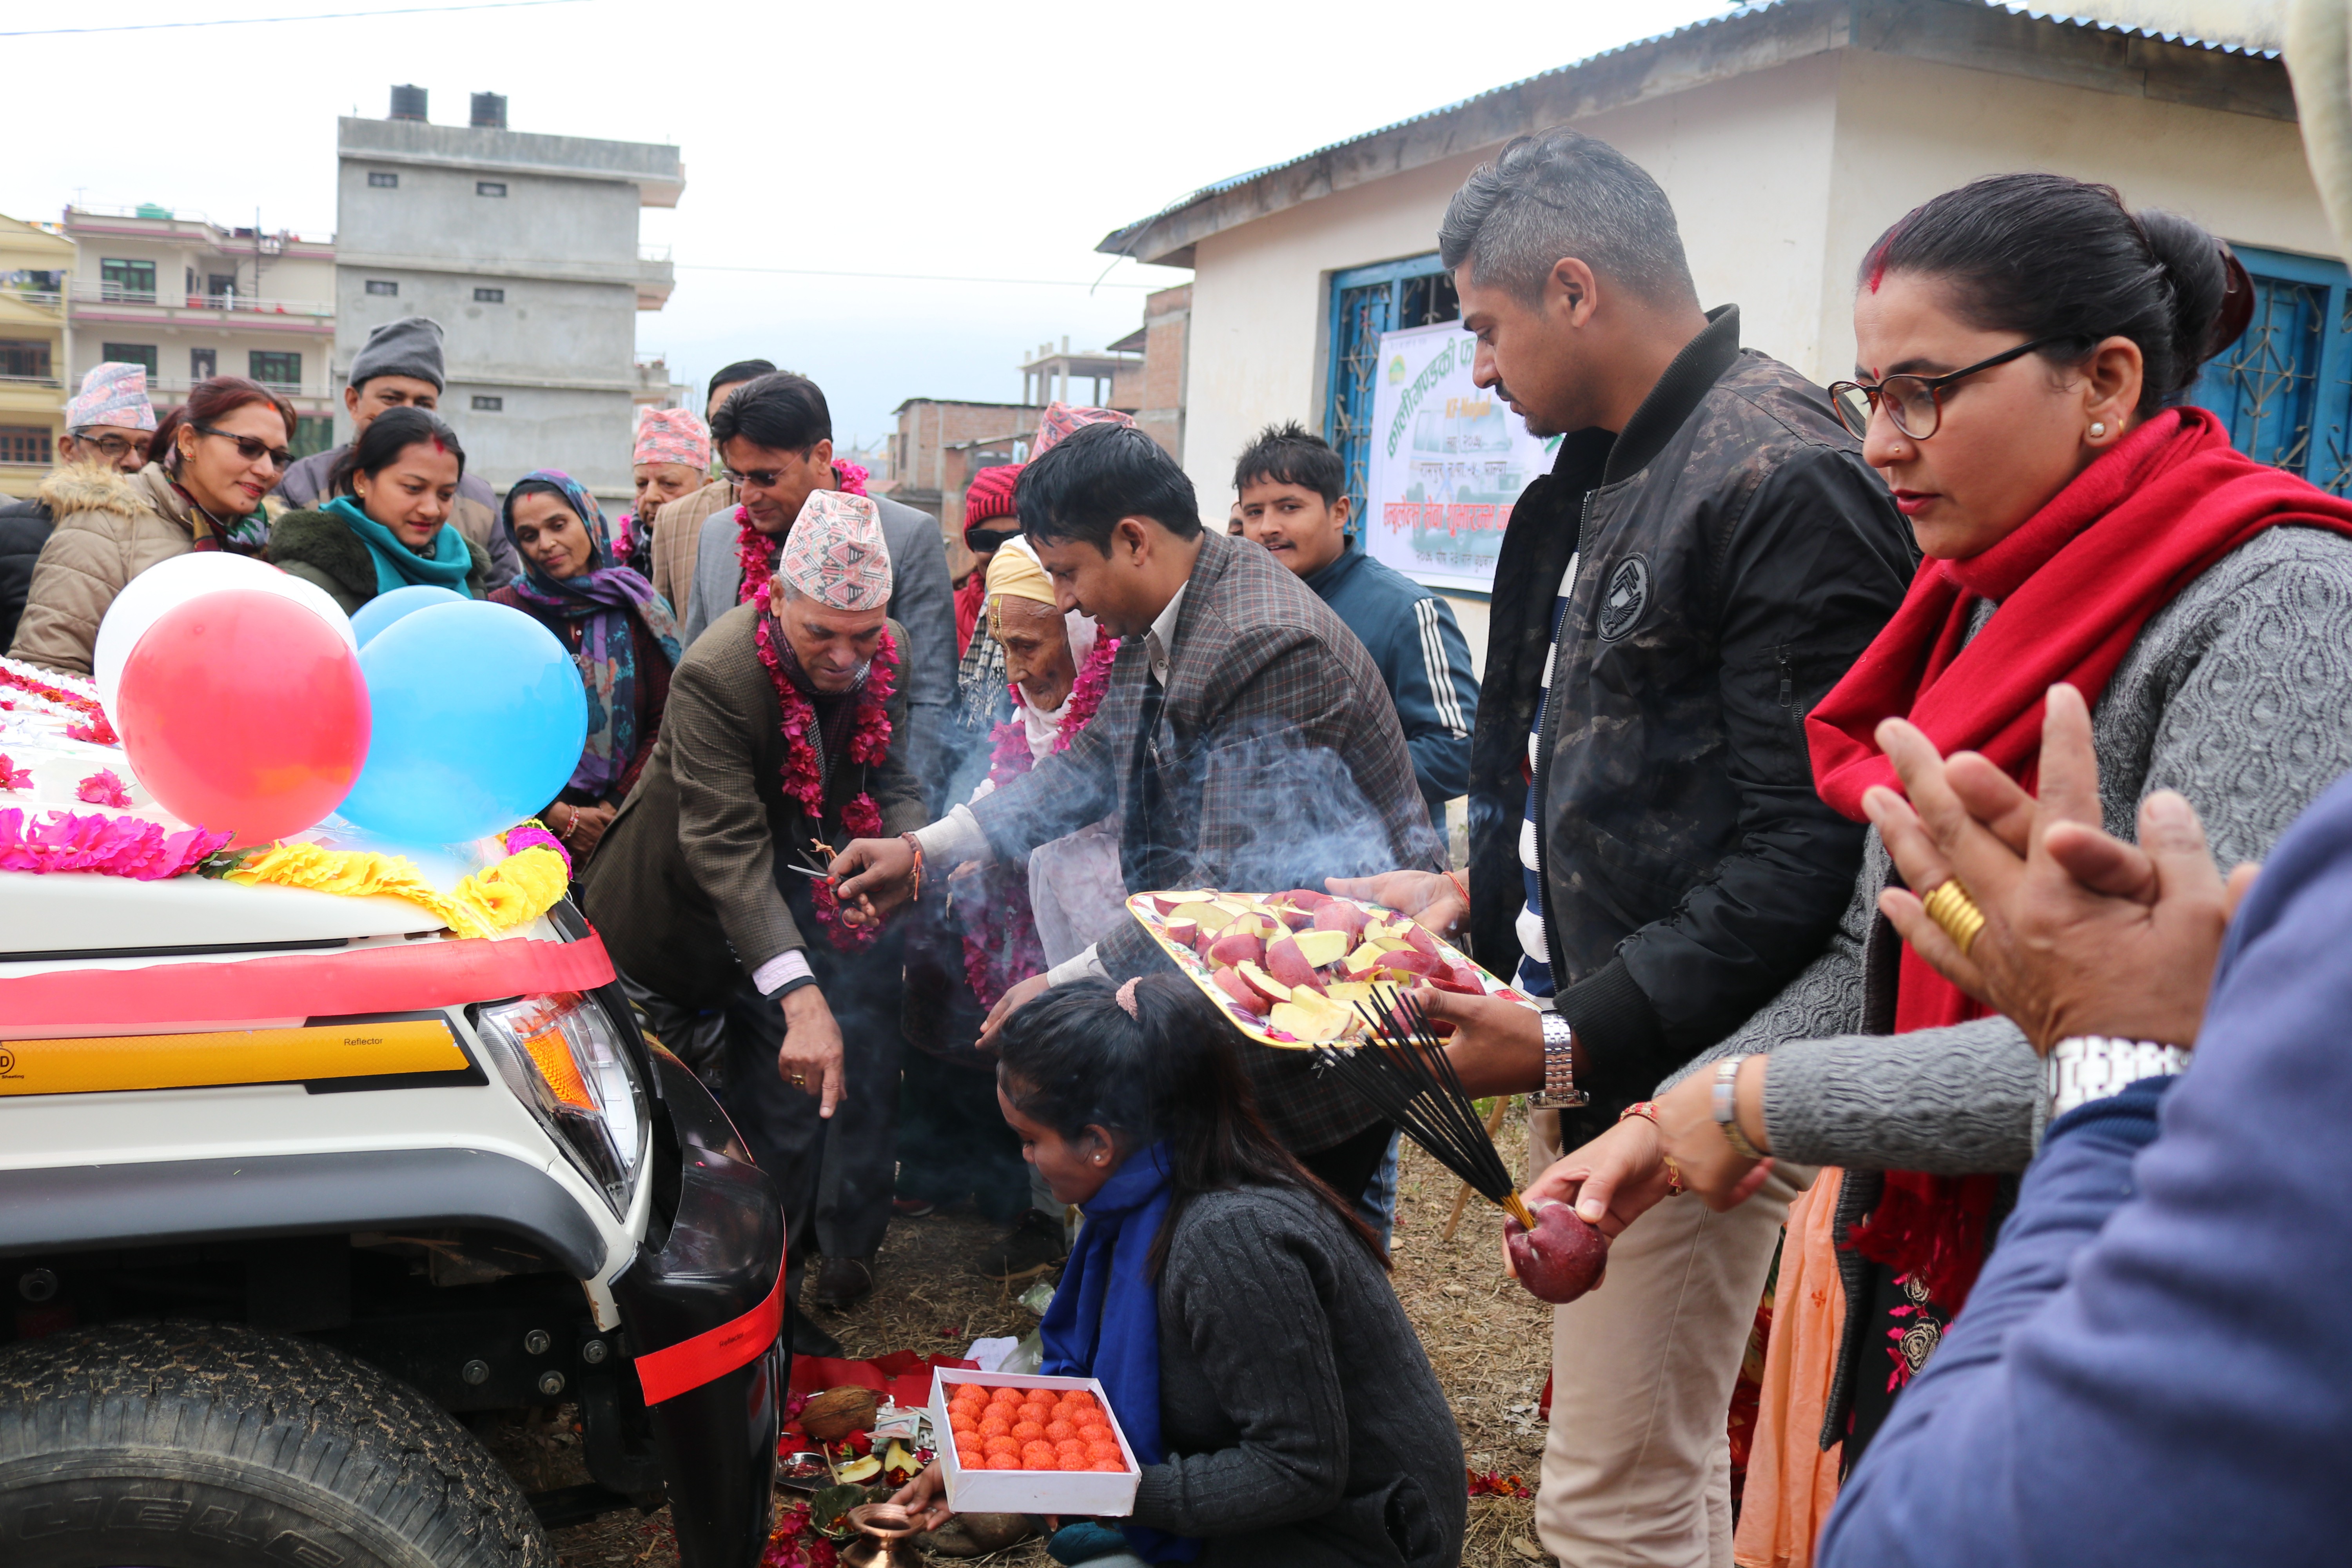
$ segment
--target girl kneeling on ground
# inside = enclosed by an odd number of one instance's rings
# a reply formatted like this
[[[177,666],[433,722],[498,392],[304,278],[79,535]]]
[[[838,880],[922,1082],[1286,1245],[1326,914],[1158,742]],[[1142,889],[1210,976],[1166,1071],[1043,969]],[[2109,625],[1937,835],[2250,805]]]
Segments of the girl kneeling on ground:
[[[1386,1258],[1361,1219],[1275,1140],[1259,1118],[1229,1023],[1185,980],[1160,975],[1119,985],[1092,980],[1054,988],[1011,1017],[999,1037],[999,1105],[1057,1201],[1080,1205],[1087,1216],[1042,1327],[1046,1374],[1098,1378],[1142,1469],[1123,1545],[1079,1553],[1059,1538],[1056,1555],[1108,1568],[1192,1560],[1213,1565],[1450,1565],[1459,1561],[1466,1510],[1462,1451],[1445,1397],[1385,1274]],[[897,1497],[934,1528],[948,1516],[936,1464]]]

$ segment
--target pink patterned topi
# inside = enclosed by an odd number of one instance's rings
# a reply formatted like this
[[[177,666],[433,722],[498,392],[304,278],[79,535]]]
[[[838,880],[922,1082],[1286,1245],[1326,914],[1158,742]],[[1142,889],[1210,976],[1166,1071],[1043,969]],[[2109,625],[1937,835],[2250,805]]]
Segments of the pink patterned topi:
[[[100,426],[152,432],[157,428],[157,420],[148,395],[145,367],[142,364],[121,362],[102,362],[89,372],[83,380],[81,391],[64,406],[68,431]]]
[[[632,465],[680,463],[699,470],[709,469],[711,452],[709,432],[701,418],[687,408],[648,410],[638,426]]]
[[[1133,427],[1136,422],[1129,416],[1112,409],[1055,402],[1046,407],[1032,446],[1031,460],[1041,456],[1078,429],[1093,424],[1112,423]]]
[[[787,536],[778,565],[778,576],[799,593],[837,610],[860,611],[886,607],[892,593],[891,565],[877,505],[870,498],[822,489],[810,494]]]

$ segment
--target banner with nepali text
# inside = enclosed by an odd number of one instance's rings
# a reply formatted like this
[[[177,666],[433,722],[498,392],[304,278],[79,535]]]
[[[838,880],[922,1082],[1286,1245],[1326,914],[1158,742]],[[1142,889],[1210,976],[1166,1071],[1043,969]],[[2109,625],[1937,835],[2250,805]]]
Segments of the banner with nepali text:
[[[1383,333],[1374,381],[1363,535],[1367,552],[1428,587],[1490,590],[1500,542],[1515,502],[1529,482],[1549,469],[1558,440],[1534,437],[1504,402],[1472,384],[1474,337],[1454,322]]]

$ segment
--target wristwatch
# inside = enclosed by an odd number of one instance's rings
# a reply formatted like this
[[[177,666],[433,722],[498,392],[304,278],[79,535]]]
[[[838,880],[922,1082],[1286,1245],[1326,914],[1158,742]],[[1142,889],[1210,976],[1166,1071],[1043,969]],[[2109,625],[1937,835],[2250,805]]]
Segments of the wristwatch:
[[[1748,1139],[1738,1120],[1736,1100],[1736,1083],[1744,1058],[1732,1058],[1718,1063],[1712,1090],[1712,1112],[1715,1121],[1733,1150],[1740,1158],[1752,1163],[1769,1157]]]
[[[2091,1101],[2115,1095],[2132,1083],[2152,1077],[2176,1075],[2185,1071],[2192,1053],[2180,1047],[2104,1037],[2088,1036],[2064,1037],[2054,1046],[2044,1064],[2044,1083],[2050,1121]]]
[[[1590,1096],[1576,1089],[1573,1068],[1573,1032],[1569,1021],[1555,1011],[1539,1013],[1544,1053],[1544,1086],[1541,1093],[1532,1098],[1529,1104],[1536,1109],[1579,1109],[1590,1103]]]

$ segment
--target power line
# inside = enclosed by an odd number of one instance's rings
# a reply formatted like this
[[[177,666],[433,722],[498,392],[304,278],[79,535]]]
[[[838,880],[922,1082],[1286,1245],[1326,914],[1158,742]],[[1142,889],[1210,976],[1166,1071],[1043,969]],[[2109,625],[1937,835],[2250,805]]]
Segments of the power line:
[[[1149,290],[1169,286],[1156,283],[1105,283],[1078,279],[1050,279],[944,275],[906,274],[858,271],[748,267],[677,263],[677,270],[706,270],[790,276],[1024,286],[1072,287],[1091,289],[1099,287]]]
[[[97,26],[29,30],[0,31],[0,37],[24,37],[287,23],[464,12],[586,3],[586,0],[483,0],[483,3],[265,17],[227,18]]]

